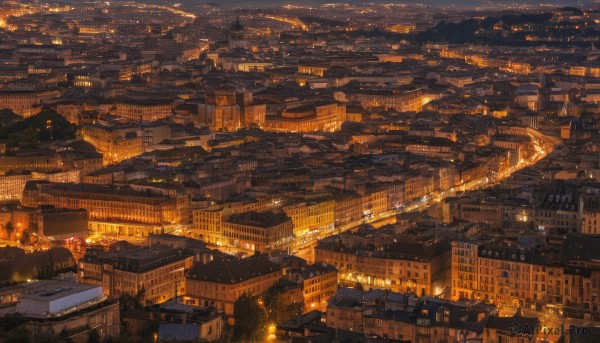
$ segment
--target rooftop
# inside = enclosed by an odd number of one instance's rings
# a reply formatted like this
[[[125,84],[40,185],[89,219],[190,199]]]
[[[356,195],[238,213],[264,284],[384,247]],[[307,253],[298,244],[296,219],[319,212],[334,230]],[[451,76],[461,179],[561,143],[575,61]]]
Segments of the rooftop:
[[[237,260],[226,260],[218,259],[205,264],[196,264],[187,275],[189,279],[220,283],[234,284],[239,283],[258,277],[281,271],[281,267],[270,261],[267,255],[257,254],[245,259]]]

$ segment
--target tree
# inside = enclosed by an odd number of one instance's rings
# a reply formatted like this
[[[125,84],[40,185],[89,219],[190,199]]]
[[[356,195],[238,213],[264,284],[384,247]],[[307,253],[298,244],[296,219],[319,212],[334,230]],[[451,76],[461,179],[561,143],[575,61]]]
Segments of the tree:
[[[63,341],[68,343],[72,342],[70,338],[68,337],[70,336],[68,330],[67,332],[66,328],[63,328],[59,334],[59,338],[60,336],[63,340]]]
[[[38,140],[38,130],[33,127],[29,127],[21,131],[15,131],[7,134],[7,141],[9,146],[14,147],[31,148],[35,148]]]
[[[273,323],[278,324],[290,319],[301,314],[304,305],[302,302],[298,303],[291,303],[286,301],[278,287],[276,286],[270,288],[265,297],[264,301],[267,312],[267,317],[268,323]]]
[[[23,143],[19,138],[26,138],[27,145],[35,144],[38,141],[66,140],[75,138],[75,126],[70,123],[62,116],[51,109],[46,107],[37,114],[20,120],[0,129],[0,138],[4,139],[8,138],[10,143],[17,147],[24,147]]]
[[[72,343],[72,341],[68,338],[68,334],[66,330],[62,330],[58,335],[52,330],[43,330],[38,332],[32,337],[32,341],[36,343]]]
[[[13,226],[12,222],[8,222],[5,227],[5,230],[7,233],[8,238],[11,239],[14,231],[14,224]]]
[[[267,317],[263,308],[259,305],[257,297],[244,294],[234,303],[234,314],[235,324],[233,330],[233,342],[263,342],[266,337],[267,329]]]
[[[88,332],[88,338],[87,342],[90,343],[100,343],[100,336],[98,332],[95,329]]]
[[[31,334],[26,328],[22,327],[18,327],[11,330],[5,335],[4,336],[3,343],[27,343],[31,342]]]

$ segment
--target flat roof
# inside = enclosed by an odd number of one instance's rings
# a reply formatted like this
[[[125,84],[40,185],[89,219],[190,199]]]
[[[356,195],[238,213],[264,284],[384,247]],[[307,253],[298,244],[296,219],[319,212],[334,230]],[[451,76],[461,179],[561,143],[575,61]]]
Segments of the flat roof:
[[[49,302],[89,290],[101,287],[96,285],[86,284],[71,283],[57,288],[51,289],[29,294],[22,297],[22,299],[26,299],[47,302]]]

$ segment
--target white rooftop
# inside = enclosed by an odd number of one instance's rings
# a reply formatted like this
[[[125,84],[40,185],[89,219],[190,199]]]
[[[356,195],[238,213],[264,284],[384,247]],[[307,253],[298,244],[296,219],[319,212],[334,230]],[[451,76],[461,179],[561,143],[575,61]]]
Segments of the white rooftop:
[[[102,287],[93,285],[72,283],[73,284],[61,285],[60,287],[37,292],[26,295],[20,298],[17,304],[16,311],[27,317],[37,318],[54,317],[58,317],[73,311],[93,305],[105,299],[102,291]]]

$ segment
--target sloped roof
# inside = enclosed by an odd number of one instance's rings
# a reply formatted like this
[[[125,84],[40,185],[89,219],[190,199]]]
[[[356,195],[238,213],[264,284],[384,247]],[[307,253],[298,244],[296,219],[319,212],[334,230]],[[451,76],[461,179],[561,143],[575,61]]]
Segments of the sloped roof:
[[[217,259],[206,264],[196,264],[191,270],[188,275],[189,279],[199,280],[212,282],[233,284],[242,282],[257,277],[273,273],[281,270],[280,266],[270,261],[267,255],[256,254],[255,256],[240,260],[229,260]]]

